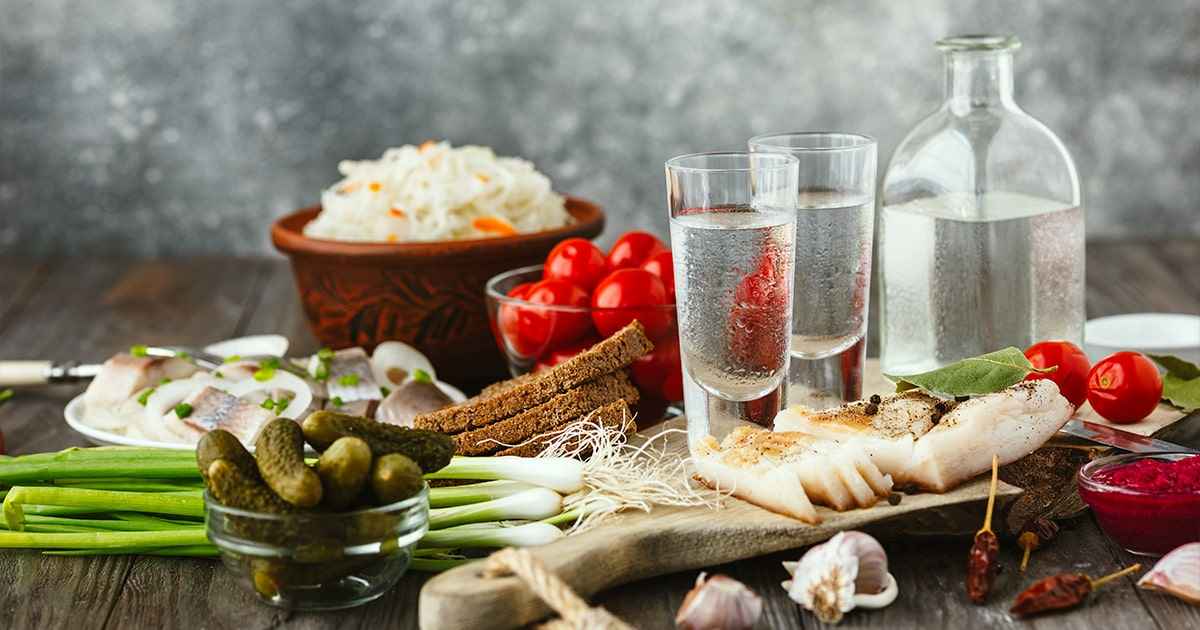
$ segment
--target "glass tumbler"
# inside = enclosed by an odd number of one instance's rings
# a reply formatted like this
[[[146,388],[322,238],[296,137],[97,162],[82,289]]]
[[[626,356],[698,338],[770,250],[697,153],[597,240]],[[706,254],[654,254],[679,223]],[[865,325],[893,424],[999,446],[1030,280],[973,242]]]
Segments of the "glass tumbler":
[[[666,179],[675,279],[679,338],[691,442],[710,434],[718,439],[744,419],[768,424],[780,407],[777,395],[770,410],[769,395],[778,390],[786,374],[791,321],[798,164],[794,156],[730,152],[686,155],[666,161]]]
[[[877,158],[876,140],[860,134],[825,132],[794,132],[760,135],[749,140],[750,151],[780,153],[795,157],[799,165],[790,366],[783,397],[788,405],[800,404],[814,408],[826,408],[861,399],[869,305]]]

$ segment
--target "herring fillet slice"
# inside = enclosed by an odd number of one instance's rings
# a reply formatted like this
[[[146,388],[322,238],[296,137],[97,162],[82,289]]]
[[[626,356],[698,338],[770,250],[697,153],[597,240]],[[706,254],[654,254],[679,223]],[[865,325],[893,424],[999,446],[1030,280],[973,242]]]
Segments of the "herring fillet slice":
[[[702,483],[717,491],[726,492],[759,506],[810,524],[820,524],[821,520],[794,471],[790,466],[776,466],[766,461],[750,464],[738,465],[723,461],[721,446],[713,437],[709,436],[696,444],[693,462]]]
[[[775,420],[776,431],[799,432],[821,439],[833,440],[859,450],[897,483],[942,493],[989,469],[993,452],[1003,465],[1031,453],[1047,441],[1071,416],[1073,409],[1051,380],[1042,379],[1019,383],[1004,390],[958,403],[944,401],[915,390],[885,397],[878,405],[876,413],[868,415],[865,401],[851,403],[835,409],[818,411],[793,406],[780,413]]]
[[[1000,392],[964,401],[944,416],[938,424],[916,440],[908,474],[920,485],[937,492],[946,491],[990,468],[993,454],[997,455],[1001,465],[1010,463],[1036,450],[1054,435],[1073,414],[1074,408],[1059,392],[1057,385],[1048,378],[1020,383]]]
[[[812,515],[793,504],[802,497],[806,503],[824,505],[840,511],[873,505],[891,491],[891,479],[882,473],[864,456],[853,449],[798,433],[777,433],[754,427],[743,426],[733,430],[721,444],[709,435],[697,445],[695,461],[699,475],[709,486],[727,490],[733,481],[732,494],[762,507],[810,522]]]

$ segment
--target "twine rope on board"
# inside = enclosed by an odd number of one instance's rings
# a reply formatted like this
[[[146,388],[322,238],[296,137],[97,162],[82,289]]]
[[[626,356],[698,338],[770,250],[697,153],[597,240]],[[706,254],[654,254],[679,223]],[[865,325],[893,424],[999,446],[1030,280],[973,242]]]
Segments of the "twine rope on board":
[[[571,587],[550,571],[526,549],[506,548],[491,555],[486,562],[484,574],[493,578],[511,574],[521,579],[532,591],[558,614],[559,618],[547,622],[538,627],[547,630],[593,630],[633,630],[633,628],[601,607],[593,608],[573,591]]]

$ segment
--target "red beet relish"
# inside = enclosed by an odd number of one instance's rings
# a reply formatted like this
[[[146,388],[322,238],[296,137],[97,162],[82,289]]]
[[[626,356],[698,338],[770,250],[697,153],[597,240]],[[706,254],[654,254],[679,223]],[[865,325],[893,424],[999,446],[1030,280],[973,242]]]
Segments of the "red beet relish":
[[[1113,540],[1132,553],[1161,555],[1185,543],[1200,541],[1200,456],[1182,453],[1130,454],[1100,459],[1083,467],[1077,475],[1080,495],[1093,511],[1101,527]]]

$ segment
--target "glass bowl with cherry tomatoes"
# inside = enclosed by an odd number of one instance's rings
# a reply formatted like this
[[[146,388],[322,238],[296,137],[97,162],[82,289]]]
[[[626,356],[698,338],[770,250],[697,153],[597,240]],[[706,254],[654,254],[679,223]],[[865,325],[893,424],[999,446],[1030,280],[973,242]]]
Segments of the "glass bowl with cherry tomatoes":
[[[492,277],[485,288],[490,323],[498,346],[505,356],[513,377],[546,369],[576,355],[636,319],[642,324],[656,348],[631,366],[631,374],[642,398],[637,407],[641,423],[663,417],[670,405],[683,399],[671,250],[653,234],[634,230],[619,237],[608,253],[583,238],[562,240],[551,252],[543,265],[519,268]]]

